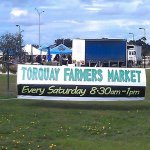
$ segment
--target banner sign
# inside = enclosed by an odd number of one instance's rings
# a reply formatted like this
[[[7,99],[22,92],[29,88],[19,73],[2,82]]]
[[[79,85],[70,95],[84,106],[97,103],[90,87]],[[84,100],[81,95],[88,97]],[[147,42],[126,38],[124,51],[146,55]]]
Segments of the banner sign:
[[[18,65],[17,79],[18,93],[18,98],[48,99],[53,100],[85,100],[83,101],[90,100],[105,100],[103,101],[110,100],[139,100],[144,99],[145,93],[146,82],[146,78],[145,69],[133,68],[115,68],[93,67],[78,67],[58,66],[54,66],[32,65]]]

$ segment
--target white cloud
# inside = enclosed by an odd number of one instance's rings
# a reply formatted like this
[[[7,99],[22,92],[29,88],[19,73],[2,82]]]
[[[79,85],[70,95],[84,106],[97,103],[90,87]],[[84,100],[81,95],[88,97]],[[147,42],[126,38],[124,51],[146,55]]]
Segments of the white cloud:
[[[124,9],[126,13],[127,12],[133,12],[138,11],[139,5],[140,7],[143,3],[143,1],[141,0],[134,0],[128,3],[125,2],[120,4],[121,9]]]
[[[86,7],[85,9],[90,11],[93,12],[97,12],[103,10],[101,8],[93,7]]]
[[[0,0],[0,21],[3,29],[7,31],[16,31],[16,27],[12,24],[20,24],[23,30],[25,30],[24,35],[24,41],[27,42],[33,41],[33,43],[38,43],[38,16],[35,10],[35,7],[40,10],[44,10],[46,12],[41,15],[41,42],[43,43],[53,41],[57,38],[66,37],[80,37],[84,38],[89,37],[99,38],[102,37],[120,37],[127,38],[132,36],[127,33],[131,32],[135,33],[135,38],[138,38],[142,36],[143,32],[138,30],[140,26],[146,29],[147,37],[148,38],[150,31],[150,16],[148,13],[150,10],[150,0],[70,0],[42,0],[44,1],[38,0],[34,1],[32,0],[24,2],[19,0]]]
[[[29,11],[18,8],[13,8],[11,12],[10,13],[11,15],[15,17],[25,16],[29,13],[27,12]]]
[[[39,8],[42,9],[58,10],[65,10],[65,11],[69,10],[73,8],[78,9],[80,6],[81,5],[80,0],[71,0],[73,1],[65,0],[56,0],[58,1],[54,0],[50,0],[52,1],[47,1],[47,3],[40,4]]]
[[[145,26],[147,26],[145,25],[150,26],[150,20],[144,20],[141,24],[141,25]]]
[[[104,9],[105,7],[106,9],[106,5],[97,3],[96,3],[94,0],[92,4],[82,4],[83,9],[93,12],[98,12]],[[107,5],[107,7],[108,7],[108,6]]]
[[[65,20],[62,22],[66,23],[73,24],[79,24],[79,22],[75,20]]]
[[[81,28],[83,33],[84,30],[84,32],[93,31],[98,31],[100,29],[101,25],[101,21],[98,21],[92,20],[90,21],[86,21],[82,23],[82,28]],[[85,27],[85,25],[86,25],[86,26]]]
[[[125,14],[134,12],[138,11],[138,8],[143,4],[143,0],[136,0],[124,1],[120,1],[116,0],[116,1],[111,0],[101,1],[101,2],[97,0],[92,0],[88,3],[83,3],[82,5],[83,9],[84,9],[91,12],[101,12],[103,14],[107,14],[111,15],[112,13],[115,14],[123,13]]]

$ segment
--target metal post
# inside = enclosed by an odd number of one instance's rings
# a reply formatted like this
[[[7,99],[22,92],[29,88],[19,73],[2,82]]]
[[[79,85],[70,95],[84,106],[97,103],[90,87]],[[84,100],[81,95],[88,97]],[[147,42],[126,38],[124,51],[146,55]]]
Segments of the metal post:
[[[144,31],[144,41],[146,45],[146,32],[145,28],[140,28],[138,29],[143,29]],[[144,58],[144,69],[145,67],[145,55],[143,56]]]
[[[127,69],[128,65],[128,54],[127,43],[126,44],[126,56],[125,60],[126,58],[125,62],[125,66]]]
[[[41,18],[41,14],[45,11],[39,11],[36,7],[35,9],[37,12],[39,19],[39,29],[38,27],[39,33],[39,46],[40,48],[41,40],[40,33],[41,35],[40,30]]]
[[[118,64],[117,64],[119,68],[120,66],[119,67],[120,62],[118,59]]]
[[[31,44],[31,64],[33,64],[33,46]]]
[[[7,48],[7,58],[6,62],[7,68],[7,90],[9,96],[9,53]]]
[[[20,55],[21,49],[21,45],[20,47],[21,43],[21,38],[20,33],[21,35],[20,30],[20,25],[16,25],[18,28],[18,32],[19,42],[18,40],[19,44],[19,62],[21,62],[21,53]]]
[[[145,55],[143,55],[144,61],[144,69],[145,67]]]
[[[89,68],[91,65],[91,61],[89,61]]]
[[[101,67],[101,61],[98,62],[99,67]]]
[[[134,40],[134,34],[132,33],[128,33],[131,34],[133,37],[133,42]]]
[[[138,29],[143,29],[144,31],[144,39],[145,37],[144,41],[146,44],[146,29],[144,28],[140,28]]]
[[[21,62],[22,50],[22,41],[21,36],[22,38],[21,33],[21,32],[25,31],[23,29],[22,31],[20,25],[16,25],[18,28],[19,42],[19,62]]]

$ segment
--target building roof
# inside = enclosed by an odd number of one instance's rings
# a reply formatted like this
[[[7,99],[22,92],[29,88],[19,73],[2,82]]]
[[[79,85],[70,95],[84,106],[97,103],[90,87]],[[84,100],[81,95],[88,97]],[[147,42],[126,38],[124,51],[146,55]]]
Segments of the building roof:
[[[127,39],[111,39],[107,38],[95,39],[81,39],[78,38],[74,40],[79,40],[92,41],[127,41]]]

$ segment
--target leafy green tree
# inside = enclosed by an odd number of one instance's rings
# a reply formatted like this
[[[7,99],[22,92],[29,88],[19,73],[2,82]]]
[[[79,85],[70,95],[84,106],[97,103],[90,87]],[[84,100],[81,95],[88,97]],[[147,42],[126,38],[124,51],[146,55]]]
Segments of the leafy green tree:
[[[32,45],[32,46],[38,49],[39,47],[39,45],[33,44]]]
[[[57,46],[61,44],[65,44],[64,45],[70,48],[72,48],[72,40],[70,39],[59,39],[55,40],[56,47]]]
[[[0,49],[3,53],[4,56],[5,54],[8,58],[8,55],[10,55],[10,53],[14,55],[15,57],[19,56],[20,60],[22,56],[22,48],[23,38],[21,34],[14,33],[16,34],[10,33],[6,33],[0,36]]]
[[[131,40],[130,42],[129,40],[129,44],[133,44],[137,45],[142,46],[142,53],[143,57],[145,55],[150,55],[150,45],[144,41],[146,41],[146,38],[144,37],[135,41]]]

